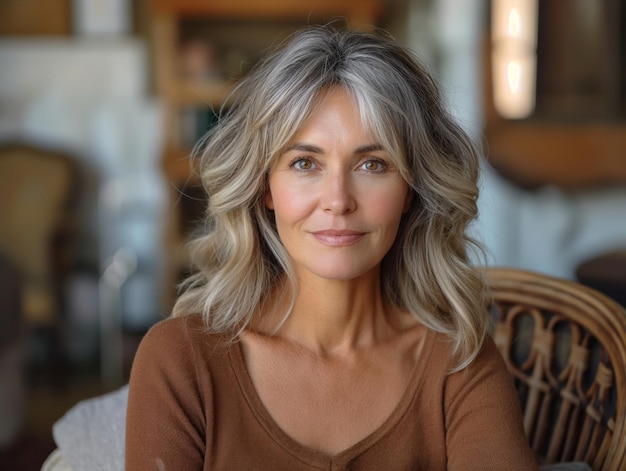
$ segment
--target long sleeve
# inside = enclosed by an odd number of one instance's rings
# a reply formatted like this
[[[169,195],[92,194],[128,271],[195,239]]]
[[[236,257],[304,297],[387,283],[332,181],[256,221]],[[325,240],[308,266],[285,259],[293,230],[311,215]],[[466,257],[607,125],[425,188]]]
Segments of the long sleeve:
[[[204,374],[199,377],[197,373],[196,353],[189,339],[188,322],[180,319],[171,319],[155,325],[142,340],[133,363],[129,385],[129,395],[126,427],[126,467],[127,471],[142,470],[197,470],[203,468],[207,428],[205,423],[212,407],[207,407],[211,388],[209,374]]]
[[[411,387],[387,423],[360,442],[334,457],[302,446],[286,435],[273,420],[257,396],[248,374],[240,347],[236,343],[231,347],[216,335],[207,334],[200,319],[195,317],[169,319],[154,326],[142,341],[135,358],[131,375],[127,419],[126,448],[126,470],[136,470],[285,469],[293,470],[336,469],[367,470],[375,469],[476,470],[537,470],[535,458],[527,443],[522,426],[520,409],[512,381],[492,340],[488,338],[482,351],[470,368],[448,376],[450,345],[441,335],[430,333]]]
[[[512,378],[506,369],[503,361],[492,340],[488,337],[481,352],[475,361],[468,369],[449,376],[446,382],[444,398],[448,470],[478,469],[483,470],[534,470],[539,469],[534,454],[530,448],[523,429],[521,411]]]

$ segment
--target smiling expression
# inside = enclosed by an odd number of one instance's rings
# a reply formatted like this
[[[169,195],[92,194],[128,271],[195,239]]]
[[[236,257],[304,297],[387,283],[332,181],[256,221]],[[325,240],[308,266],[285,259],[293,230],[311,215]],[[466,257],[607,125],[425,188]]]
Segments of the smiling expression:
[[[274,213],[279,236],[291,258],[298,277],[312,275],[328,279],[345,280],[354,279],[378,269],[383,258],[394,242],[403,213],[408,209],[411,198],[407,184],[401,176],[389,154],[371,133],[362,126],[358,107],[348,93],[337,87],[322,96],[319,105],[295,134],[269,172],[269,189],[265,196],[265,203]]]

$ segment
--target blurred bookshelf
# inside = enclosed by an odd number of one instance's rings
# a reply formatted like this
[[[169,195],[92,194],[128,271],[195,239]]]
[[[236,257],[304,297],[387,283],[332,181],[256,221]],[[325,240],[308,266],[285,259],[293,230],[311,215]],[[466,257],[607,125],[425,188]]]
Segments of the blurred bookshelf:
[[[226,99],[235,85],[267,50],[298,29],[307,25],[337,22],[350,28],[367,30],[379,25],[384,13],[385,0],[263,0],[231,0],[227,2],[212,0],[152,0],[148,9],[150,17],[149,31],[155,92],[163,105],[165,117],[165,149],[162,166],[170,184],[172,201],[167,245],[171,248],[170,286],[174,286],[187,269],[188,255],[183,247],[202,219],[205,202],[191,155],[194,146],[216,120],[218,113],[227,107]]]
[[[155,91],[164,104],[166,117],[166,140],[165,167],[169,177],[176,183],[187,183],[190,177],[188,157],[193,145],[206,130],[203,125],[210,125],[202,108],[217,114],[235,84],[270,47],[304,25],[341,21],[354,28],[367,29],[377,25],[383,11],[383,0],[304,0],[295,2],[291,0],[268,0],[261,2],[250,0],[233,0],[226,2],[203,0],[153,0],[151,15],[151,38]]]

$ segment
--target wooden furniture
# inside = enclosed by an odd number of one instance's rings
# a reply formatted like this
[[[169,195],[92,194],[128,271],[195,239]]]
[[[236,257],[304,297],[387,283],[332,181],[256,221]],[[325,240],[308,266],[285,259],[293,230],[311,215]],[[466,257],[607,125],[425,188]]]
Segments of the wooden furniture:
[[[626,470],[626,311],[614,301],[594,290],[578,283],[515,269],[487,268],[485,272],[492,295],[491,311],[495,321],[494,338],[516,383],[524,415],[524,424],[531,445],[542,464],[571,461],[585,461],[595,470]]]
[[[190,146],[181,142],[180,127],[181,112],[185,107],[194,106],[219,108],[236,81],[229,78],[202,78],[185,76],[180,73],[181,42],[186,20],[188,26],[194,22],[205,21],[207,26],[201,26],[205,31],[232,26],[232,36],[224,41],[241,42],[240,36],[248,35],[256,50],[247,52],[253,56],[300,25],[325,23],[337,18],[343,18],[350,27],[366,29],[376,25],[383,9],[381,0],[363,0],[356,2],[349,0],[231,0],[227,1],[207,0],[152,0],[152,39],[154,74],[156,92],[164,104],[166,117],[166,151],[164,162],[166,172],[173,183],[187,183],[190,176],[188,156],[191,150]],[[246,26],[253,27],[260,24],[272,24],[277,32],[266,42],[246,30]]]
[[[0,4],[0,37],[31,36],[68,36],[72,34],[72,0],[2,0]]]
[[[16,302],[21,316],[20,325],[25,327],[29,342],[28,359],[30,371],[37,377],[41,376],[56,385],[65,380],[65,357],[62,342],[62,315],[66,306],[65,295],[66,282],[73,266],[74,245],[78,226],[76,217],[79,189],[79,167],[73,156],[52,149],[17,143],[0,145],[0,186],[2,193],[0,200],[0,253],[12,265],[19,276],[19,280],[11,280],[12,284],[19,282]],[[11,317],[11,312],[0,312],[0,317]]]
[[[552,185],[568,190],[626,183],[626,63],[624,52],[626,45],[626,8],[621,0],[606,0],[599,2],[575,2],[566,12],[558,2],[538,2],[538,21],[536,108],[532,115],[523,119],[506,119],[501,117],[495,109],[493,97],[492,56],[493,47],[490,40],[486,42],[484,53],[485,112],[484,147],[489,161],[494,168],[511,180],[525,187]]]
[[[75,216],[77,204],[79,172],[77,162],[70,156],[62,152],[25,144],[5,144],[0,146],[0,187],[2,191],[0,202],[0,249],[21,273],[23,282],[22,307],[26,321],[33,326],[47,326],[57,323],[61,310],[63,280],[71,265],[72,247],[77,226]]]
[[[603,293],[615,300],[626,308],[626,248],[605,252],[584,261],[575,270],[577,280],[583,284]]]
[[[192,125],[190,137],[189,113],[199,113],[210,121],[212,110],[219,110],[241,74],[269,47],[300,27],[337,20],[355,29],[367,29],[378,24],[383,11],[383,0],[262,0],[152,0],[150,4],[150,30],[155,91],[164,107],[164,121],[165,149],[162,166],[170,183],[172,204],[170,209],[167,239],[170,262],[168,285],[174,286],[184,274],[188,264],[188,255],[183,247],[196,222],[201,219],[204,210],[205,196],[198,188],[198,183],[190,158],[193,146],[208,128],[208,123]],[[168,296],[170,305],[176,295],[173,291]]]

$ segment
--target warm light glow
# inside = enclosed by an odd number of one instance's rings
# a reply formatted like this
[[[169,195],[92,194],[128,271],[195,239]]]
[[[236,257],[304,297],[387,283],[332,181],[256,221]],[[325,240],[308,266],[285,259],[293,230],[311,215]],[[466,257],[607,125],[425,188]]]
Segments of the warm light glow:
[[[522,72],[521,67],[519,63],[514,61],[509,61],[507,68],[507,73],[509,89],[513,94],[519,94],[521,91],[521,84],[520,86]]]
[[[537,32],[537,0],[492,0],[492,64],[494,104],[498,113],[502,116],[508,118],[524,118],[532,113],[535,103],[536,38]]]
[[[503,117],[511,119],[517,119],[529,116],[533,111],[535,104],[535,59],[526,55],[515,55],[513,51],[494,51],[492,62],[494,85],[494,103],[499,114]]]
[[[491,22],[493,43],[497,43],[503,40],[518,40],[525,43],[530,47],[534,47],[536,43],[537,21],[537,0],[492,0],[492,15]]]
[[[516,9],[512,9],[509,13],[508,17],[507,26],[507,30],[509,35],[514,37],[519,35],[521,30],[520,25],[520,17],[518,12]]]

